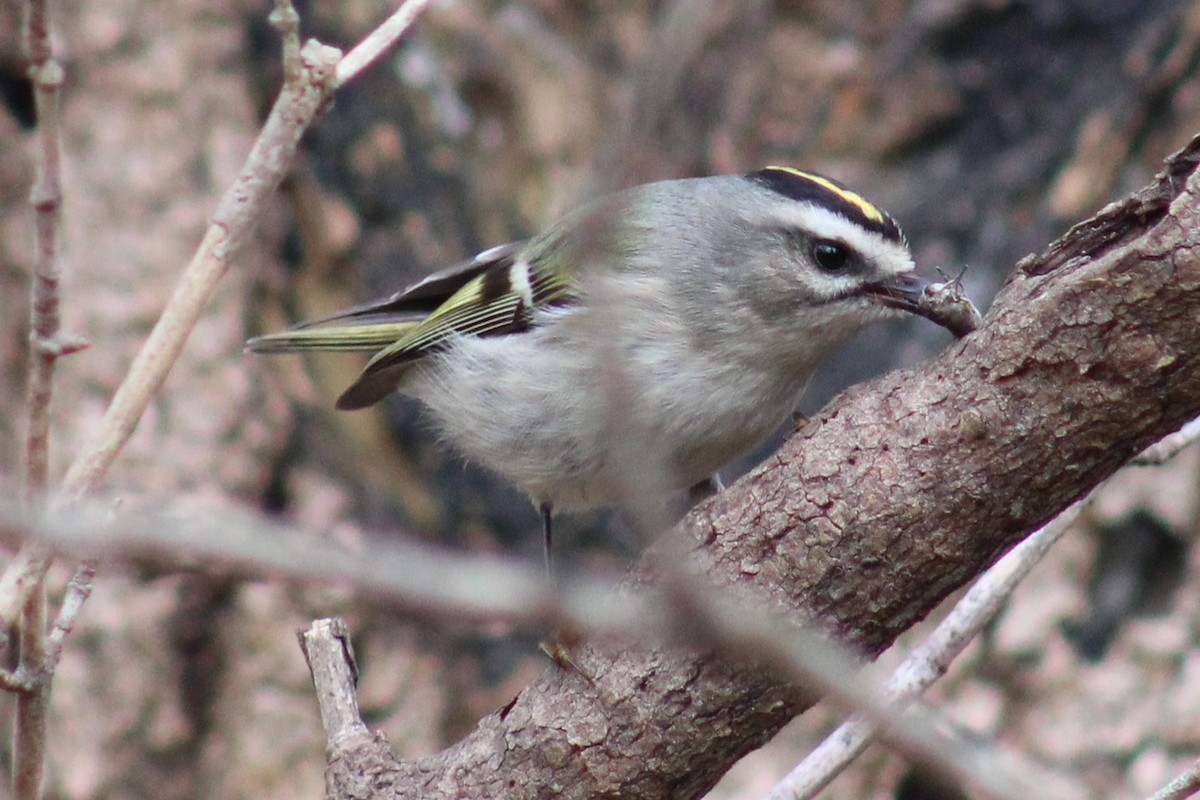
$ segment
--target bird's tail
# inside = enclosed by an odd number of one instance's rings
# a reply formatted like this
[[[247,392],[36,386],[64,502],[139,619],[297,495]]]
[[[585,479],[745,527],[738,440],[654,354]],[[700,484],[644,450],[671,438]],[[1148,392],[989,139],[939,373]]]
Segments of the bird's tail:
[[[405,336],[417,325],[417,321],[393,321],[321,327],[300,327],[286,331],[253,338],[246,342],[246,350],[257,353],[282,353],[310,350],[375,351],[392,344]]]

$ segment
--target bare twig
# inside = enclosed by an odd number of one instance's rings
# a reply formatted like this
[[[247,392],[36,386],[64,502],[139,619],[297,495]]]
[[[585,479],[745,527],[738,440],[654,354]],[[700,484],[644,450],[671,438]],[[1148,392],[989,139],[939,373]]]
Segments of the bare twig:
[[[13,749],[13,792],[15,800],[36,800],[40,798],[46,748],[47,716],[50,684],[48,680],[35,680],[31,691],[18,694]],[[39,581],[35,592],[28,597],[21,619],[20,634],[20,671],[27,675],[39,675],[43,673],[45,646],[45,627],[46,605],[44,581]]]
[[[37,123],[36,176],[30,198],[35,214],[35,258],[31,291],[30,367],[27,394],[28,426],[25,445],[24,488],[29,494],[42,494],[47,485],[50,413],[53,371],[58,358],[65,353],[64,348],[53,346],[59,335],[59,286],[61,278],[59,247],[62,194],[60,172],[60,127],[59,110],[63,71],[52,52],[50,27],[45,0],[27,0],[25,7],[25,44],[29,61],[29,75],[33,83]]]
[[[301,60],[300,27],[300,17],[290,0],[275,0],[275,7],[268,17],[268,22],[278,30],[281,36],[282,56],[285,84],[289,86],[299,85],[303,78],[303,65]]]
[[[432,0],[406,0],[403,5],[346,55],[337,66],[335,85],[339,87],[351,80],[367,66],[375,60],[406,32],[429,5]]]
[[[214,289],[256,224],[265,202],[285,175],[302,134],[324,108],[336,88],[382,52],[382,48],[372,50],[352,73],[341,77],[337,68],[340,52],[311,41],[300,51],[301,76],[285,86],[239,177],[221,199],[209,229],[165,309],[107,409],[95,439],[73,463],[64,480],[62,496],[69,503],[93,491],[132,434],[150,400],[170,370]],[[13,620],[49,566],[50,553],[37,544],[22,548],[0,580],[0,620]],[[407,9],[407,25],[426,5],[411,1],[384,25],[390,27],[389,44],[398,36],[394,19]]]
[[[284,87],[239,176],[220,201],[211,224],[199,248],[182,275],[179,284],[100,422],[100,434],[68,470],[61,492],[70,501],[91,492],[106,473],[132,433],[151,398],[165,378],[218,283],[254,229],[265,203],[287,172],[300,137],[325,106],[331,94],[334,71],[340,52],[310,41],[302,51],[303,80]]]
[[[1153,795],[1149,800],[1184,800],[1200,792],[1200,760],[1197,760],[1183,773],[1173,780],[1161,790]]]
[[[40,586],[52,558],[52,552],[43,542],[34,541],[23,545],[0,577],[0,623],[12,624],[16,621],[27,597],[40,590]],[[5,629],[0,625],[0,641],[7,641],[7,636],[1,632]]]
[[[623,629],[621,612],[610,610],[605,599],[617,584],[616,575],[577,581],[560,595],[545,583],[541,571],[520,561],[491,557],[467,556],[403,541],[403,537],[366,541],[361,548],[342,547],[315,531],[302,531],[248,514],[196,514],[145,511],[113,520],[105,503],[84,499],[70,508],[33,513],[14,500],[0,495],[0,542],[36,542],[47,549],[77,557],[156,564],[174,568],[199,563],[209,570],[350,585],[362,592],[384,598],[417,614],[434,614],[472,619],[507,619],[540,628],[557,613],[578,617],[583,629]],[[605,616],[613,614],[613,627],[605,628]]]
[[[862,671],[863,661],[812,628],[798,628],[761,608],[731,596],[730,591],[717,591],[700,576],[690,575],[682,566],[683,558],[670,558],[668,563],[660,560],[667,599],[677,631],[682,630],[738,660],[765,661],[781,671],[791,682],[848,706],[879,729],[890,744],[908,757],[958,786],[969,787],[986,797],[1010,799],[1061,796],[1035,781],[1041,771],[1029,763],[1014,771],[1011,762],[1021,760],[1013,753],[946,735],[930,711],[913,709],[901,715],[892,703],[886,686]]]
[[[64,73],[53,53],[49,18],[46,0],[28,0],[24,5],[25,19],[24,38],[34,92],[37,127],[36,177],[29,197],[35,213],[35,255],[31,293],[29,368],[27,395],[27,424],[22,475],[22,495],[26,503],[45,492],[48,480],[50,415],[53,393],[53,375],[57,360],[69,351],[60,340],[59,287],[62,275],[59,247],[62,195],[60,171],[60,99]],[[45,761],[49,683],[37,680],[17,697],[13,754],[13,793],[16,800],[39,800]],[[27,675],[39,673],[44,662],[46,602],[44,575],[34,575],[19,600],[19,670]]]
[[[1176,432],[1165,437],[1147,448],[1130,462],[1133,466],[1158,466],[1170,460],[1181,451],[1200,439],[1200,417],[1185,424]]]
[[[355,689],[358,675],[347,626],[342,619],[321,619],[313,622],[308,630],[300,634],[300,642],[314,682],[322,722],[330,748],[351,737],[370,738],[370,734],[359,713]]]
[[[1071,506],[1010,551],[977,581],[927,639],[911,652],[884,685],[887,699],[898,713],[946,672],[952,662],[996,614],[1019,584],[1073,523],[1087,499]],[[876,726],[860,715],[855,715],[833,732],[778,784],[768,794],[769,800],[806,800],[813,797],[863,751],[876,735]]]
[[[46,675],[52,674],[56,668],[63,652],[67,638],[73,630],[79,614],[91,593],[98,561],[89,558],[82,561],[67,584],[59,613],[47,637],[45,662],[41,668]]]

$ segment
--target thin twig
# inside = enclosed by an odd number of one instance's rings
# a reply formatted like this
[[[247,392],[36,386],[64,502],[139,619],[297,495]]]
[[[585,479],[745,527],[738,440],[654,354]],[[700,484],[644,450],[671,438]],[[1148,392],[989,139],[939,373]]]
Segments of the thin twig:
[[[281,36],[282,52],[282,60],[286,85],[298,85],[302,78],[303,70],[300,55],[300,17],[290,0],[275,0],[275,7],[268,17],[268,22],[278,30]]]
[[[370,734],[360,715],[355,689],[358,675],[348,628],[342,619],[324,619],[314,621],[308,630],[301,633],[299,639],[314,682],[322,724],[331,750],[338,743],[354,737],[370,738]]]
[[[285,85],[237,180],[220,201],[210,227],[143,348],[139,352],[100,423],[98,435],[69,468],[62,487],[62,498],[71,503],[94,490],[127,442],[149,402],[169,372],[207,302],[244,242],[248,240],[267,201],[287,172],[300,137],[328,103],[335,88],[357,72],[371,60],[364,55],[360,67],[341,77],[337,68],[341,53],[312,41],[301,50],[302,78]],[[0,622],[15,619],[25,600],[50,564],[50,552],[38,544],[22,548],[0,579]],[[428,3],[409,2],[381,27],[396,28],[395,18],[405,14],[409,24]],[[370,58],[377,57],[383,48],[374,48]],[[387,36],[390,44],[402,31]]]
[[[29,61],[29,75],[33,84],[37,122],[36,175],[29,199],[35,213],[35,258],[32,272],[29,365],[27,396],[28,419],[24,455],[23,483],[26,495],[43,494],[47,486],[50,414],[53,371],[58,359],[64,352],[63,348],[51,346],[59,337],[59,286],[61,279],[59,248],[62,196],[60,169],[60,97],[64,72],[52,53],[50,25],[45,0],[27,0],[25,7],[25,45]]]
[[[1185,424],[1176,432],[1167,436],[1155,443],[1131,460],[1130,464],[1136,466],[1159,466],[1170,460],[1181,451],[1200,439],[1200,417]]]
[[[1074,522],[1087,499],[1072,505],[1013,549],[981,576],[925,641],[913,649],[885,684],[885,694],[897,713],[945,673],[953,661],[999,611],[1020,583]],[[768,800],[809,800],[820,791],[866,748],[876,735],[876,727],[860,715],[854,715],[831,734],[769,792]]]
[[[73,631],[79,615],[92,591],[97,565],[96,559],[89,558],[83,560],[66,586],[59,613],[42,646],[42,658],[36,663],[23,661],[15,672],[0,669],[0,689],[21,694],[33,693],[49,689],[49,684],[64,651],[67,639]]]
[[[39,587],[52,559],[52,550],[42,542],[35,541],[23,544],[0,578],[0,641],[8,641],[4,632],[8,625],[15,623],[27,597],[31,596]]]
[[[414,543],[416,537],[371,540],[354,549],[339,546],[320,532],[299,530],[255,515],[228,512],[199,515],[182,512],[156,512],[149,510],[112,519],[106,504],[85,498],[68,509],[58,508],[35,513],[0,493],[0,542],[33,542],[68,556],[159,565],[172,568],[194,564],[229,573],[352,585],[359,591],[386,599],[417,614],[440,614],[457,618],[524,621],[533,630],[557,613],[581,614],[583,629],[603,628],[606,597],[616,587],[617,575],[576,582],[569,597],[559,597],[544,581],[541,570],[519,561],[481,556],[467,556]]]
[[[334,49],[311,43],[303,49],[305,72],[302,82],[284,87],[238,178],[221,199],[205,237],[185,271],[167,305],[117,391],[100,424],[100,431],[89,448],[70,466],[61,491],[68,500],[78,499],[95,488],[131,435],[150,400],[167,375],[217,285],[251,234],[268,199],[286,174],[302,134],[328,102],[332,89],[332,74],[340,53]]]
[[[97,560],[88,558],[81,562],[66,587],[58,615],[46,639],[46,653],[42,671],[47,676],[54,673],[63,652],[67,638],[73,630],[80,612],[92,592],[94,578],[97,566]]]
[[[338,88],[351,80],[367,66],[373,62],[405,33],[430,4],[432,0],[406,0],[403,5],[348,53],[337,66],[335,84]]]
[[[792,682],[850,707],[873,723],[894,748],[953,783],[973,790],[985,797],[1018,800],[1055,797],[1054,792],[1036,781],[1040,771],[1030,764],[1023,764],[1021,769],[1012,769],[1012,762],[1022,760],[1009,751],[999,758],[1000,748],[948,736],[931,713],[923,709],[909,709],[908,713],[899,714],[887,697],[883,685],[862,671],[862,661],[810,628],[797,629],[759,608],[752,612],[746,603],[735,601],[698,579],[690,578],[677,566],[663,578],[669,589],[668,605],[674,606],[672,617],[693,636],[699,635],[735,658],[768,661]]]
[[[1200,759],[1191,764],[1187,770],[1150,798],[1150,800],[1184,800],[1200,792]]]
[[[62,199],[60,139],[60,99],[64,71],[53,55],[51,27],[46,0],[27,0],[24,6],[24,42],[29,62],[28,72],[33,85],[37,123],[36,175],[29,198],[35,214],[35,252],[31,289],[29,372],[26,400],[28,412],[22,475],[22,496],[26,505],[45,493],[48,482],[50,419],[55,365],[67,351],[60,340],[59,290],[62,274],[59,246]],[[49,682],[36,681],[17,697],[12,758],[13,794],[16,800],[40,800],[46,748]],[[19,674],[39,674],[44,663],[46,602],[44,574],[33,576],[14,611],[19,608]]]
[[[50,682],[46,680],[35,681],[31,691],[18,694],[13,749],[13,793],[15,800],[40,800],[46,750],[47,717]],[[35,592],[29,596],[22,614],[20,630],[20,672],[29,675],[44,674],[46,599],[44,581],[39,581]]]

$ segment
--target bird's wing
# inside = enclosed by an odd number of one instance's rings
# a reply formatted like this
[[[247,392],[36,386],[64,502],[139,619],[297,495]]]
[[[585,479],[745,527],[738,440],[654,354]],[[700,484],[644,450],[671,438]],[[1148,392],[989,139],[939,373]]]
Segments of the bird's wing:
[[[409,319],[415,314],[426,315],[433,311],[471,281],[492,268],[511,265],[527,242],[519,241],[490,248],[473,257],[432,273],[395,294],[361,304],[326,317],[308,321],[297,327],[303,329],[343,320],[375,321],[380,318],[393,318],[399,315]]]
[[[430,311],[414,321],[370,360],[354,384],[338,398],[337,407],[341,409],[361,408],[377,402],[396,388],[405,369],[411,362],[438,348],[455,336],[490,336],[519,333],[531,328],[535,308],[568,304],[573,300],[572,288],[567,278],[550,268],[545,257],[527,257],[525,248],[507,246],[498,255],[483,265],[437,273],[396,296],[380,303],[361,306],[354,314],[377,319],[379,314],[411,313],[415,303],[425,303],[451,287],[455,290]],[[483,254],[497,255],[496,249]],[[455,286],[455,280],[467,279]]]
[[[383,368],[418,356],[444,343],[449,337],[457,335],[487,336],[523,332],[531,326],[533,308],[568,302],[572,294],[567,280],[544,269],[544,262],[529,262],[521,257],[495,263],[463,285],[419,322],[410,333],[378,353],[367,366]]]
[[[401,340],[418,328],[424,318],[481,275],[494,268],[503,269],[511,265],[524,246],[525,242],[516,242],[489,249],[476,256],[429,275],[401,291],[387,297],[367,302],[318,319],[306,321],[286,331],[254,338],[247,342],[247,350],[260,353],[279,353],[311,349],[330,350],[362,350],[377,351]]]

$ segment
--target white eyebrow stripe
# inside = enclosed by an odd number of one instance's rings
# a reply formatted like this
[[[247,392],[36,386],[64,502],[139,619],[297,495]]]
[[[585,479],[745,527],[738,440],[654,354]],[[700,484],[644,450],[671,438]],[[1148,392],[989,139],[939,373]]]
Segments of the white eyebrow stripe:
[[[867,230],[840,214],[810,203],[789,203],[772,208],[771,215],[781,227],[799,229],[810,232],[814,236],[842,241],[867,259],[884,273],[893,274],[909,271],[915,268],[911,255],[903,244],[891,241],[876,232]]]

